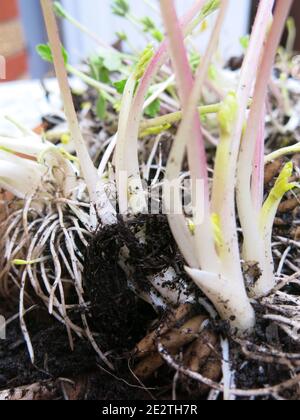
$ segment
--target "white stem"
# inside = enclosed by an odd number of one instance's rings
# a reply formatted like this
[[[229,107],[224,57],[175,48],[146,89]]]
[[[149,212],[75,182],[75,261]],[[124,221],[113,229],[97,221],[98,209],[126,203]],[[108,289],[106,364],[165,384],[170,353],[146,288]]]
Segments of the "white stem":
[[[143,108],[144,109],[145,109],[150,105],[157,99],[158,99],[163,92],[165,92],[166,89],[173,84],[175,80],[175,76],[173,75],[166,80],[167,81],[162,82],[152,94],[145,102]]]
[[[132,106],[128,118],[126,132],[123,136],[127,146],[127,154],[125,158],[127,162],[125,173],[123,173],[123,177],[127,175],[127,180],[122,182],[122,186],[126,191],[117,190],[123,202],[122,206],[124,211],[127,207],[125,203],[129,185],[132,192],[137,191],[132,197],[131,207],[135,206],[143,208],[145,204],[145,200],[139,169],[139,164],[137,150],[140,123],[143,113],[145,99],[153,79],[167,59],[167,43],[163,42],[155,54],[144,74],[140,82],[133,100]],[[197,0],[186,14],[181,21],[181,25],[186,35],[192,31],[198,23],[199,19],[194,19],[201,9],[206,0]]]
[[[195,192],[199,181],[203,181],[205,198],[204,196],[204,217],[199,223],[195,223],[198,238],[201,231],[203,244],[204,242],[206,247],[200,246],[198,264],[207,264],[208,270],[217,269],[218,259],[216,253],[213,234],[210,219],[207,168],[206,161],[204,144],[197,107],[203,84],[206,73],[218,40],[219,28],[222,24],[224,14],[222,14],[222,19],[218,21],[216,35],[210,44],[203,64],[203,68],[199,71],[197,83],[195,86],[192,74],[189,64],[184,44],[184,39],[173,3],[166,0],[161,0],[161,9],[168,35],[170,52],[178,85],[179,93],[183,110],[183,120],[175,140],[167,168],[166,177],[169,181],[178,178],[180,173],[186,144],[188,145],[188,154],[192,180],[194,186],[193,203],[195,213],[199,213]],[[183,219],[183,215],[175,217],[169,218],[171,228],[174,233],[179,231],[176,225],[178,218]],[[184,227],[183,237],[187,238],[188,230]],[[190,99],[191,92],[196,94]],[[180,225],[183,225],[183,220],[180,220]],[[194,214],[195,220],[197,219],[197,214]],[[190,240],[192,243],[192,236]]]
[[[246,56],[243,64],[237,93],[238,113],[236,120],[232,129],[229,141],[229,150],[228,154],[229,158],[228,166],[224,172],[224,176],[222,181],[224,186],[223,190],[217,189],[218,193],[215,198],[216,206],[213,210],[221,216],[222,232],[225,244],[224,249],[224,258],[227,262],[228,267],[231,267],[231,271],[235,271],[238,278],[241,274],[241,269],[239,261],[239,243],[237,235],[237,230],[235,204],[236,170],[242,132],[246,113],[247,105],[256,76],[260,58],[264,47],[265,38],[268,27],[269,19],[271,15],[274,0],[263,0],[260,3]],[[250,158],[250,164],[252,169],[252,161]],[[219,182],[217,177],[214,182]]]
[[[131,118],[130,114],[133,112],[132,105],[136,83],[136,79],[133,73],[127,81],[123,95],[121,107],[121,112],[119,118],[119,122],[115,155],[116,177],[119,207],[120,213],[125,215],[128,213],[129,209],[128,205],[132,207],[133,214],[139,213],[140,209],[129,199],[130,189],[133,193],[133,196],[139,197],[143,192],[139,171],[136,173],[131,173],[128,169],[130,156],[134,156],[138,152],[133,148],[134,144],[127,141],[128,128],[128,124]],[[146,202],[143,203],[143,209],[146,205]]]
[[[205,154],[205,150],[199,151],[199,154],[195,152],[195,135],[193,135],[193,128],[195,113],[201,97],[203,87],[208,70],[214,54],[217,48],[222,27],[228,7],[228,0],[223,0],[221,4],[221,8],[206,52],[197,71],[194,85],[187,103],[186,107],[183,107],[183,119],[178,132],[176,142],[188,145],[188,153],[191,171],[195,174],[197,170],[191,170],[199,165],[197,161],[201,155]],[[216,255],[214,239],[212,232],[210,218],[210,209],[208,205],[204,212],[204,219],[201,225],[195,224],[195,239],[198,255],[198,261],[202,269],[216,272],[218,269],[218,259]],[[208,192],[206,168],[206,163],[205,166],[199,174],[200,179],[206,180],[205,193],[207,205],[208,203]],[[197,180],[194,177],[194,182]]]
[[[216,274],[188,268],[186,266],[186,271],[198,286],[212,302],[220,315],[223,319],[229,321],[230,325],[240,333],[243,334],[247,334],[251,332],[255,324],[255,315],[245,290],[245,288],[237,287],[236,288],[237,282],[230,277],[223,277]],[[243,283],[243,278],[238,279]]]
[[[284,157],[282,156],[292,155],[296,154],[300,152],[300,143],[297,143],[297,144],[287,147],[282,148],[275,151],[266,156],[265,155],[264,164],[266,165],[279,158]]]
[[[253,199],[251,187],[251,182],[253,163],[255,156],[255,143],[253,140],[259,136],[260,122],[265,105],[268,83],[271,77],[273,65],[277,50],[291,5],[294,0],[285,0],[277,3],[274,19],[267,41],[259,70],[252,104],[245,134],[242,141],[238,165],[237,198],[239,215],[244,235],[243,258],[247,261],[257,262],[262,273],[261,278],[257,281],[254,294],[257,295],[258,290],[266,292],[272,289],[275,281],[274,270],[271,247],[271,237],[266,241],[261,231],[259,224],[259,213]],[[275,153],[275,157],[280,156],[280,152]],[[263,188],[263,179],[261,179],[261,188]],[[259,195],[259,189],[255,192]],[[272,232],[272,225],[269,231]],[[259,140],[263,142],[263,137]],[[263,168],[263,162],[261,164]]]
[[[58,29],[54,13],[52,8],[52,4],[51,0],[41,0],[44,17],[46,25],[56,73],[59,84],[69,128],[72,136],[82,171],[90,196],[92,204],[96,209],[103,223],[115,223],[115,212],[113,208],[110,204],[105,193],[104,188],[98,177],[97,171],[93,164],[83,137],[81,133],[68,81],[67,73],[62,52]]]

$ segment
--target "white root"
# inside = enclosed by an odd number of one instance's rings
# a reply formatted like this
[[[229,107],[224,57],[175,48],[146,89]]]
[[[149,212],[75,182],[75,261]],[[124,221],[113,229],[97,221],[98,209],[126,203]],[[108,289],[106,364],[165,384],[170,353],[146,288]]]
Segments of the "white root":
[[[61,395],[60,394],[58,386],[52,382],[48,382],[40,383],[36,383],[31,385],[7,390],[3,391],[0,391],[0,401],[26,401],[47,400],[52,400]]]
[[[235,397],[231,395],[230,390],[232,387],[233,380],[234,376],[234,374],[231,368],[230,361],[230,354],[229,341],[226,339],[221,339],[222,359],[223,382],[224,388],[224,394],[223,398],[226,402],[227,401],[235,400]]]
[[[189,303],[195,303],[195,296],[188,291],[188,285],[186,282],[179,278],[174,269],[171,267],[165,271],[153,277],[149,277],[150,282],[164,299],[170,304],[173,305]]]

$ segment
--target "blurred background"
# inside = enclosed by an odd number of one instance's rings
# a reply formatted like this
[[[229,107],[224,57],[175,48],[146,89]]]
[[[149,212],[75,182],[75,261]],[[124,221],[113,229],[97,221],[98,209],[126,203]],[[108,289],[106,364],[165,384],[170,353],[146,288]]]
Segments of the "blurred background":
[[[5,56],[7,60],[7,68],[6,81],[24,78],[41,78],[48,72],[48,65],[42,62],[35,52],[35,45],[46,42],[46,36],[40,7],[39,0],[0,0],[0,55]],[[115,33],[125,31],[137,48],[145,44],[143,37],[135,30],[134,26],[111,13],[111,0],[60,0],[68,12],[87,26],[106,42],[113,43],[116,39]],[[230,10],[223,33],[221,48],[226,58],[240,53],[239,38],[248,32],[251,13],[251,0],[231,0]],[[84,57],[91,52],[95,46],[91,40],[82,34],[68,22],[64,21],[61,25],[61,30],[64,43],[70,55],[71,63],[77,63]],[[129,0],[135,14],[140,17],[149,16],[159,24],[159,16],[149,7],[147,0]],[[177,0],[178,11],[182,14],[192,4],[194,0]],[[158,6],[158,0],[151,1]]]
[[[49,71],[47,63],[42,62],[35,52],[35,45],[46,42],[46,38],[39,0],[0,0],[0,55],[6,57],[7,63],[6,81],[24,78],[41,78]],[[135,30],[134,26],[111,13],[111,0],[60,0],[64,7],[75,17],[106,42],[112,44],[116,39],[116,32],[125,31],[132,43],[138,48],[145,44],[143,37]],[[224,29],[220,49],[225,59],[238,55],[242,52],[239,40],[241,36],[248,33],[258,0],[231,0],[230,9]],[[71,63],[76,64],[96,48],[92,41],[67,21],[60,22],[63,41],[70,55]],[[129,0],[132,9],[137,16],[149,16],[159,24],[159,16],[149,5],[149,0]],[[178,11],[182,14],[192,4],[194,0],[177,0]],[[300,19],[300,2],[296,0],[293,13],[298,23]],[[205,40],[198,40],[200,49]],[[158,6],[158,0],[151,0],[154,5]],[[300,50],[300,39],[297,39],[297,46]]]

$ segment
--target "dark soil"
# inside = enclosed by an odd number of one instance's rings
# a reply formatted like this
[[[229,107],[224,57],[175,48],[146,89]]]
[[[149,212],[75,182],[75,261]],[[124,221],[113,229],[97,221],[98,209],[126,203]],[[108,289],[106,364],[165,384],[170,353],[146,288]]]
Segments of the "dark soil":
[[[0,389],[11,388],[51,379],[55,380],[62,377],[76,379],[88,374],[89,384],[85,398],[91,400],[135,400],[149,398],[149,393],[141,389],[130,371],[131,351],[139,340],[144,337],[154,321],[164,317],[163,313],[157,314],[129,288],[126,275],[118,265],[121,250],[126,246],[128,252],[127,265],[134,268],[130,277],[136,288],[146,292],[149,288],[147,276],[159,273],[168,267],[172,266],[181,278],[185,276],[183,262],[169,228],[166,217],[161,215],[151,216],[147,215],[138,217],[126,223],[120,219],[116,225],[100,229],[91,241],[85,255],[84,272],[86,300],[90,302],[88,317],[90,328],[97,333],[95,338],[101,349],[110,353],[110,358],[116,369],[113,375],[99,367],[100,361],[87,341],[75,338],[75,350],[71,352],[65,327],[48,316],[45,310],[40,308],[26,317],[35,353],[35,365],[30,362],[26,346],[17,320],[10,324],[7,331],[7,339],[0,341]],[[268,363],[243,353],[239,344],[229,336],[228,324],[221,322],[211,325],[216,334],[229,337],[231,352],[234,356],[234,368],[237,372],[236,387],[244,389],[263,388],[266,384],[276,385],[290,378],[290,370],[286,365],[276,362]],[[263,320],[260,306],[255,309],[259,315],[255,333],[251,339],[253,347],[247,350],[255,352],[255,345],[269,345],[280,351],[290,353],[300,353],[300,344],[296,345],[271,322]],[[146,385],[156,388],[155,397],[169,399],[171,395],[174,371],[165,364]],[[181,378],[177,397],[181,399],[205,399],[208,391],[203,392],[195,382]],[[293,239],[293,224],[295,213],[280,214],[273,233]],[[171,136],[167,135],[162,145],[162,154],[165,161],[171,142]],[[49,129],[61,122],[54,116],[49,116],[44,122]],[[298,398],[294,388],[281,395],[290,400]],[[285,289],[293,294],[300,295],[299,286],[292,285]],[[142,228],[145,233],[145,240],[142,244],[136,239],[136,235]],[[18,312],[18,306],[8,310],[8,317]],[[75,321],[80,317],[80,313],[74,313],[71,319]],[[240,62],[237,60],[229,66],[239,68]],[[299,250],[295,248],[291,253],[297,259]],[[273,180],[265,186],[267,191],[272,187]],[[81,108],[81,99],[78,97],[77,110]],[[0,300],[0,315],[3,311],[4,305]],[[102,130],[100,121],[94,130]],[[276,140],[270,139],[271,144]]]
[[[76,381],[83,376],[88,376],[89,382],[84,398],[91,400],[120,400],[141,399],[145,398],[145,393],[137,388],[124,362],[115,363],[117,377],[126,378],[129,384],[112,376],[99,368],[99,363],[94,351],[86,340],[75,340],[75,348],[73,353],[70,349],[65,327],[55,324],[50,327],[46,327],[32,335],[32,342],[35,352],[35,365],[31,364],[25,344],[17,321],[7,329],[8,336],[6,340],[0,341],[0,389],[8,389],[23,386],[42,381],[55,380],[59,378],[69,378]],[[131,387],[129,381],[133,382]]]
[[[113,377],[98,366],[100,362],[90,345],[86,340],[75,339],[75,350],[71,351],[65,327],[59,324],[48,316],[45,310],[39,309],[26,316],[35,354],[35,365],[30,362],[26,346],[17,320],[8,326],[6,340],[0,341],[0,389],[6,389],[51,379],[63,378],[76,378],[90,373],[87,399],[134,399],[145,398],[145,392],[140,390],[128,367],[128,355],[135,345],[146,333],[149,326],[157,316],[150,305],[141,300],[128,288],[126,276],[117,263],[121,248],[126,245],[129,251],[128,264],[135,266],[134,280],[143,291],[150,287],[144,279],[147,275],[156,273],[171,265],[182,275],[183,267],[165,217],[159,216],[141,216],[133,222],[125,223],[121,221],[116,225],[99,230],[86,250],[84,278],[87,299],[90,303],[89,323],[92,330],[97,333],[96,340],[103,351],[112,351],[111,358],[116,369]],[[134,235],[143,225],[145,229],[145,244],[139,244]],[[73,321],[77,320],[80,314],[75,312],[69,316]],[[15,313],[19,310],[15,307]]]
[[[118,264],[121,249],[126,246],[128,254],[127,265],[134,268],[130,276],[130,280],[138,290],[149,291],[149,284],[146,276],[156,274],[169,267],[174,267],[180,276],[185,276],[182,261],[172,236],[165,216],[156,215],[138,216],[134,221],[125,223],[121,219],[118,224],[101,229],[91,242],[86,255],[85,268],[86,292],[91,304],[92,321],[94,326],[103,336],[102,346],[108,350],[120,348],[130,350],[142,338],[146,331],[147,326],[156,316],[152,308],[143,302],[128,288],[126,275],[121,269]],[[145,242],[141,243],[136,238],[136,234],[144,228]]]
[[[151,274],[155,274],[170,266],[174,267],[179,275],[183,276],[183,263],[169,229],[165,216],[141,216],[130,222],[119,221],[117,225],[99,229],[86,251],[84,272],[86,296],[90,304],[89,322],[92,330],[97,333],[96,340],[102,350],[110,352],[110,358],[116,369],[113,374],[108,373],[99,360],[88,342],[77,338],[74,351],[70,350],[67,334],[64,326],[51,319],[43,309],[35,310],[27,316],[28,327],[30,332],[35,353],[35,364],[31,364],[25,343],[20,330],[18,320],[9,325],[6,340],[0,341],[0,389],[6,389],[59,378],[71,378],[75,380],[88,375],[88,386],[83,398],[91,400],[126,400],[149,399],[149,394],[138,385],[128,366],[132,363],[130,353],[138,341],[145,336],[149,327],[157,317],[151,306],[140,299],[128,287],[126,275],[119,267],[118,260],[122,248],[126,246],[128,250],[127,264],[136,268],[132,273],[132,281],[142,290],[149,288],[146,277]],[[231,351],[234,356],[234,367],[237,373],[236,384],[238,388],[246,389],[263,388],[265,384],[276,385],[290,378],[290,369],[285,364],[263,362],[242,353],[241,348],[228,334],[228,326],[223,322],[217,322],[210,325],[216,334],[229,337],[231,345]],[[255,352],[255,345],[269,345],[283,352],[292,353],[300,353],[300,348],[283,334],[273,324],[259,317],[255,333],[251,340],[253,347],[247,350]],[[165,364],[146,385],[155,388],[155,398],[170,399],[174,372]],[[181,399],[205,399],[208,389],[191,380],[181,377],[177,397]],[[145,242],[141,243],[136,239],[136,234],[143,226],[145,234]],[[290,389],[284,396],[289,399],[295,399],[295,389]],[[75,312],[72,319],[76,321],[80,314]],[[256,310],[259,315],[262,311],[259,305]],[[221,358],[220,354],[215,353],[214,357]],[[300,291],[293,290],[297,295]]]
[[[237,370],[236,383],[237,388],[244,389],[254,389],[265,388],[266,384],[270,386],[275,386],[291,378],[291,371],[288,363],[284,364],[282,360],[276,359],[267,361],[259,360],[262,355],[255,352],[256,346],[269,346],[283,353],[287,353],[300,354],[300,343],[296,344],[273,323],[262,318],[263,313],[259,313],[259,308],[257,308],[258,317],[255,332],[249,340],[251,343],[246,350],[253,354],[250,357],[242,352],[240,347],[233,340],[231,344],[233,349],[232,354],[234,354],[234,362],[233,367]],[[298,386],[282,392],[280,395],[288,400],[295,400],[299,399]],[[263,399],[273,400],[271,396]]]

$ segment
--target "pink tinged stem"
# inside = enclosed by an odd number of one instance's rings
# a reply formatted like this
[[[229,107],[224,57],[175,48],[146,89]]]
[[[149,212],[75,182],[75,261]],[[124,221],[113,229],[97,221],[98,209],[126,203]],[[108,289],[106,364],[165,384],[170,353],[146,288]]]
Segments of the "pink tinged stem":
[[[247,105],[256,76],[260,58],[264,47],[264,43],[269,21],[272,11],[274,0],[262,0],[260,3],[252,32],[249,45],[246,56],[243,63],[240,80],[237,93],[238,111],[238,115],[231,134],[230,156],[228,170],[228,174],[225,181],[226,189],[218,200],[220,207],[215,210],[221,217],[224,241],[226,245],[224,248],[227,255],[226,258],[228,267],[234,276],[241,276],[241,270],[238,259],[239,251],[239,245],[237,233],[236,215],[235,208],[235,195],[237,163],[241,142],[242,132],[246,114]]]
[[[217,48],[223,23],[225,18],[229,3],[229,0],[222,0],[220,11],[206,52],[196,72],[195,83],[193,83],[193,87],[189,94],[188,102],[183,108],[183,118],[182,123],[179,129],[178,136],[184,144],[188,139],[193,139],[193,121],[195,118],[195,110],[196,110],[200,100],[207,73],[214,54]],[[197,156],[195,153],[195,146],[192,141],[188,142],[188,147],[189,159],[193,167],[199,166],[198,160],[200,155],[200,168],[203,171],[199,174],[205,181],[205,199],[206,203],[209,203],[209,195],[207,178],[206,161],[205,148],[202,136],[202,132],[199,121],[197,117],[198,134],[200,130],[201,137],[198,141],[199,150]]]
[[[257,243],[260,236],[255,203],[250,187],[251,183],[251,176],[253,176],[253,192],[258,195],[260,200],[263,181],[261,173],[264,171],[263,162],[260,157],[264,148],[263,139],[259,132],[262,121],[262,110],[264,110],[267,96],[268,83],[271,77],[274,61],[286,22],[293,0],[278,0],[276,6],[272,27],[268,36],[259,70],[252,104],[245,134],[242,143],[240,152],[238,172],[238,206],[240,219],[243,230],[245,242],[245,250],[251,253],[251,249],[255,250],[252,246],[253,243]],[[256,172],[252,173],[253,168],[253,164],[257,159],[259,167]],[[255,145],[254,139],[258,139],[260,144]],[[254,258],[250,254],[248,258]],[[258,185],[259,181],[262,185]]]
[[[144,102],[153,79],[168,58],[168,45],[166,41],[164,41],[155,54],[143,76],[138,87],[132,106],[132,111],[130,114],[128,122],[127,139],[128,144],[136,145],[138,137],[140,121],[142,120]],[[207,0],[197,0],[181,20],[180,24],[183,31],[188,32],[190,23],[200,11]],[[128,171],[128,176],[136,176],[136,169],[138,166],[138,157],[130,156],[128,160],[131,164]]]
[[[258,214],[263,204],[264,194],[264,152],[265,132],[265,128],[266,112],[265,107],[261,113],[261,117],[258,125],[258,129],[257,138],[255,146],[255,151],[253,164],[251,188],[253,205],[256,212]]]
[[[184,37],[177,16],[173,1],[165,0],[161,0],[161,6],[162,14],[167,32],[170,52],[177,81],[178,89],[183,111],[183,120],[181,128],[176,137],[173,151],[177,149],[177,155],[169,157],[179,160],[176,164],[178,170],[182,161],[183,153],[186,143],[188,148],[188,155],[189,167],[191,172],[193,205],[194,209],[194,218],[197,234],[201,229],[202,239],[205,247],[201,246],[198,254],[198,263],[204,268],[210,270],[216,270],[218,265],[218,258],[216,252],[213,233],[210,218],[210,211],[209,196],[208,179],[205,146],[199,116],[197,110],[198,99],[193,104],[190,98],[195,86],[192,73],[184,43]],[[200,187],[199,180],[204,188],[204,212],[201,216],[201,221],[198,216],[200,213],[199,205],[201,205],[197,199],[197,191]],[[201,94],[202,83],[199,89]]]
[[[62,54],[61,45],[58,28],[53,9],[53,5],[51,0],[41,0],[42,7],[50,44],[53,56],[53,60],[56,73],[64,105],[65,112],[77,155],[79,159],[81,170],[88,189],[89,194],[92,206],[91,212],[93,217],[91,219],[94,228],[98,222],[95,213],[99,216],[102,222],[111,224],[116,222],[115,211],[108,199],[104,189],[104,185],[99,178],[95,167],[89,154],[87,146],[81,132],[70,89],[64,59]]]
[[[173,2],[169,0],[162,0],[161,5],[163,17],[167,31],[171,56],[176,77],[180,99],[184,114],[186,113],[191,93],[194,88],[194,81],[187,54],[184,43],[184,39]],[[206,158],[204,144],[199,117],[195,106],[192,111],[192,118],[191,137],[185,140],[190,147],[189,160],[190,169],[195,180],[200,179],[204,180],[207,189],[208,180]],[[208,198],[207,193],[205,198]]]
[[[272,13],[272,9],[274,4],[274,0],[261,0],[259,6],[247,53],[242,68],[241,78],[238,89],[238,99],[240,111],[236,127],[234,140],[231,148],[233,153],[233,158],[236,162],[240,147],[240,142],[249,96],[250,96],[252,87],[256,77],[259,64],[265,43],[266,34]]]
[[[96,184],[98,179],[96,170],[89,155],[88,150],[80,131],[76,113],[74,108],[66,70],[64,60],[62,55],[61,46],[57,24],[52,8],[52,2],[48,0],[41,0],[41,4],[44,12],[45,20],[51,46],[55,68],[57,74],[61,92],[63,97],[63,101],[65,106],[65,111],[68,121],[78,157],[80,161],[85,161],[88,168],[82,167],[83,176],[88,180],[87,184],[90,185],[94,183]]]
[[[141,80],[135,97],[134,106],[135,110],[139,110],[141,119],[142,114],[143,106],[146,95],[153,79],[163,64],[167,61],[168,57],[168,44],[166,39],[161,45],[151,61]],[[180,25],[182,32],[186,32],[191,22],[199,12],[207,0],[197,0],[191,8],[180,21]]]

